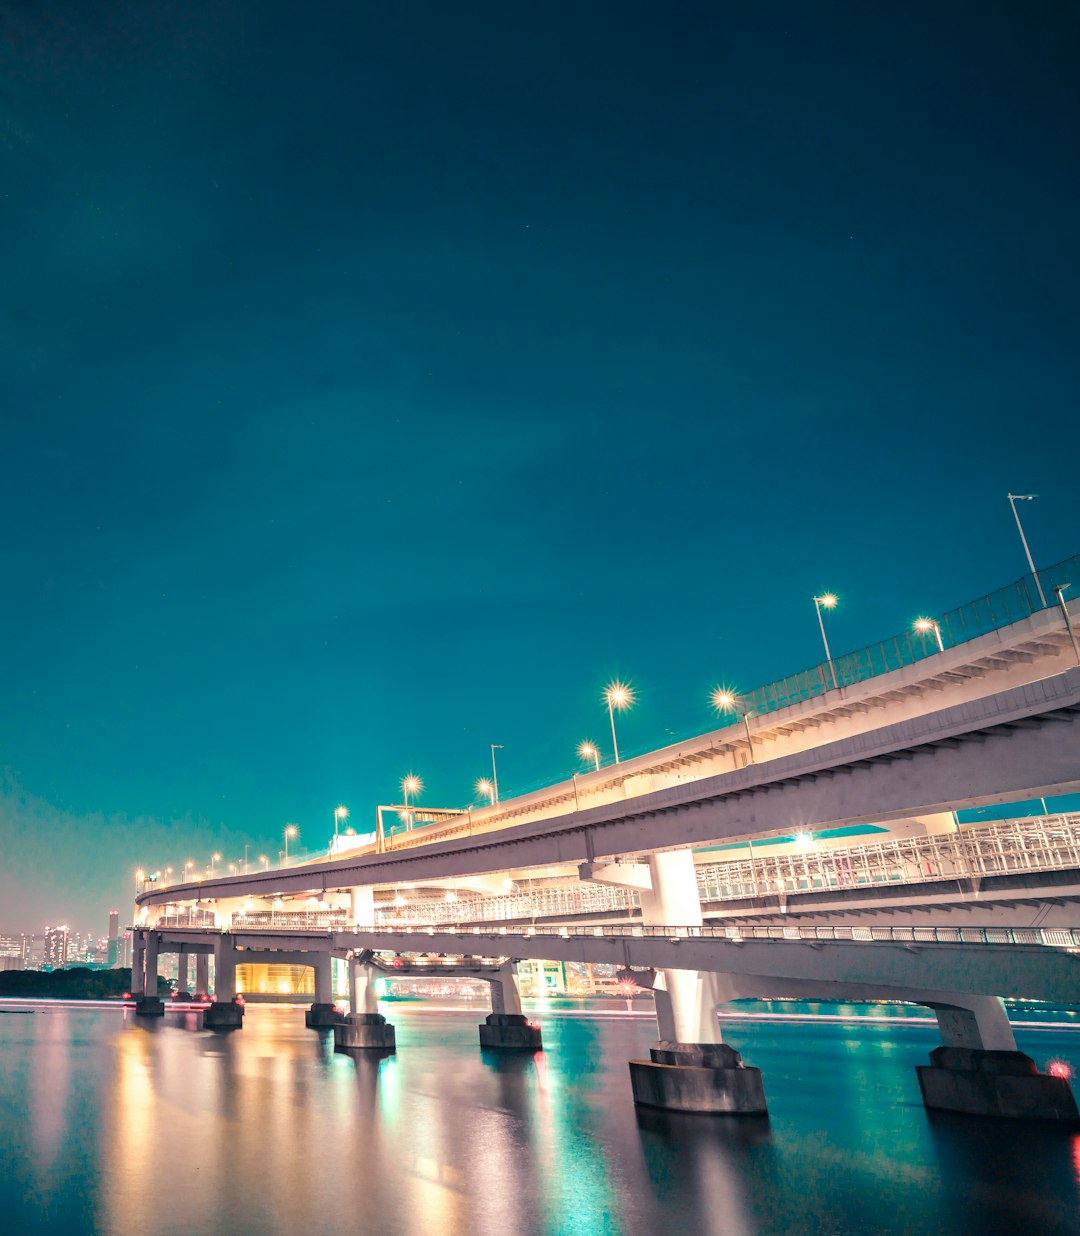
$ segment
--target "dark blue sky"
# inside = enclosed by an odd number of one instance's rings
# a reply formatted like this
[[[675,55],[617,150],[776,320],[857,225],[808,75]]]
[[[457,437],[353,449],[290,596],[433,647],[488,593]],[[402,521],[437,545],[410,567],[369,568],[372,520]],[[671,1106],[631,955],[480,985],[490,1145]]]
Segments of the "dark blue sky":
[[[133,867],[276,849],[284,821],[298,821],[302,845],[323,846],[339,800],[362,826],[410,768],[426,778],[426,804],[464,805],[498,741],[505,794],[569,772],[582,737],[608,744],[600,690],[613,673],[633,679],[641,701],[620,727],[628,751],[710,724],[706,692],[720,679],[748,688],[820,659],[812,593],[835,588],[834,651],[858,646],[1018,577],[1025,567],[1004,494],[1037,490],[1024,514],[1037,559],[1046,564],[1080,550],[1078,459],[1079,14],[1074,4],[357,4],[31,2],[0,4],[0,357],[3,602],[0,606],[0,931],[66,918],[83,926],[126,898]]]

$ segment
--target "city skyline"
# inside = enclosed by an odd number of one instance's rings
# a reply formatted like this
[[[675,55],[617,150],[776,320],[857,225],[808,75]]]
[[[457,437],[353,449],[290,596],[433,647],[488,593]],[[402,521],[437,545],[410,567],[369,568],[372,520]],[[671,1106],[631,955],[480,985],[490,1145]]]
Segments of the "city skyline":
[[[646,5],[547,8],[541,21],[419,7],[327,12],[313,29],[271,3],[254,26],[236,9],[196,4],[174,12],[124,5],[87,23],[73,4],[4,16],[21,49],[11,84],[7,233],[24,239],[3,265],[0,358],[10,429],[0,496],[8,539],[2,637],[6,699],[0,718],[0,930],[126,906],[136,867],[276,853],[286,823],[299,825],[295,854],[324,847],[341,803],[361,830],[411,771],[424,779],[424,805],[464,806],[497,755],[500,796],[570,774],[583,741],[612,756],[604,686],[628,680],[639,702],[618,717],[618,745],[630,753],[717,725],[709,694],[721,685],[746,690],[822,660],[815,597],[837,593],[826,633],[837,654],[885,637],[1018,578],[1028,567],[1006,495],[1039,494],[1020,514],[1040,567],[1078,552],[1075,227],[1080,179],[1072,149],[1074,15],[1038,18],[993,5],[993,21],[922,10],[916,18],[849,8],[811,16],[799,5],[733,14],[698,5],[662,19]]]

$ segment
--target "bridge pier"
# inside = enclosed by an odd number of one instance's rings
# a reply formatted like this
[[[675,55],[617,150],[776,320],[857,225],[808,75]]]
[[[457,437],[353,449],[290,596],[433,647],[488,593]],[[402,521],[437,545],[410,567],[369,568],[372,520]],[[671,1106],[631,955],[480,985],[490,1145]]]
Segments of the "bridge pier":
[[[236,976],[236,961],[232,935],[222,934],[214,943],[215,968],[214,999],[204,1015],[204,1027],[212,1029],[234,1029],[242,1027],[244,1011],[242,1004],[237,1002],[235,986]]]
[[[209,991],[209,954],[199,952],[196,956],[195,979],[195,998],[201,1002],[208,999]]]
[[[314,1002],[305,1013],[305,1025],[309,1028],[323,1029],[332,1027],[342,1021],[342,1015],[333,1004],[332,975],[332,956],[328,953],[313,954],[311,960],[315,976]]]
[[[370,953],[349,956],[348,963],[350,1013],[333,1025],[335,1051],[372,1050],[389,1053],[396,1051],[396,1029],[379,1013],[374,984],[379,972],[369,962]]]
[[[500,969],[498,976],[487,980],[491,988],[492,1012],[479,1027],[480,1046],[484,1049],[542,1051],[542,1033],[539,1025],[528,1021],[523,1013],[516,971],[516,963],[508,960]]]
[[[966,996],[956,1004],[927,1003],[935,1012],[944,1043],[930,1053],[931,1064],[916,1069],[924,1104],[928,1109],[1013,1119],[1046,1120],[1073,1123],[1080,1122],[1080,1113],[1068,1079],[1040,1073],[1033,1059],[1016,1049],[1015,1038],[1001,999],[993,996]]]
[[[135,1011],[137,1015],[145,1017],[160,1017],[164,1015],[164,1003],[158,996],[158,952],[159,940],[156,932],[152,930],[144,932],[142,958],[145,971],[141,994],[137,1000]]]
[[[760,1070],[743,1065],[740,1054],[722,1041],[715,1009],[721,1000],[730,998],[723,975],[699,971],[667,969],[657,974],[653,983],[659,1038],[650,1050],[650,1061],[636,1060],[629,1063],[634,1103],[670,1110],[716,1114],[760,1115],[768,1113]],[[701,926],[703,922],[692,850],[660,852],[649,857],[649,888],[641,888],[642,917],[644,924]]]
[[[189,985],[189,955],[181,948],[177,955],[177,985],[175,998],[180,1001],[190,1001],[192,998]]]

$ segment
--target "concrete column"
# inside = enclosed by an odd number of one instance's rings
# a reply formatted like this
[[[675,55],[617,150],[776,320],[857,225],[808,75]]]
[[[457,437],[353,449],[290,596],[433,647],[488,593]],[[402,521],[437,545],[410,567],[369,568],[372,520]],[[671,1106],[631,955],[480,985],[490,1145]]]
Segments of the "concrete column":
[[[209,955],[204,953],[196,954],[196,995],[207,996],[209,992]]]
[[[154,930],[146,931],[145,942],[145,972],[144,997],[150,999],[156,999],[158,995],[158,935]]]
[[[215,943],[215,967],[214,998],[215,1002],[225,1002],[232,1001],[236,993],[235,986],[236,962],[232,936],[224,935]]]
[[[1002,999],[991,996],[965,996],[967,1007],[933,1005],[944,1046],[996,1051],[1017,1051],[1016,1041]]]
[[[350,1011],[350,1015],[378,1013],[378,1002],[374,983],[380,972],[368,963],[353,957],[348,961]]]
[[[133,931],[132,944],[131,993],[133,997],[138,998],[142,996],[145,988],[145,934],[140,930]]]
[[[374,896],[374,886],[368,886],[354,887],[351,891],[351,912],[353,923],[358,927],[375,927]]]
[[[500,969],[499,979],[490,980],[492,1012],[498,1014],[523,1015],[519,987],[516,975],[516,964],[509,960]]]
[[[331,957],[329,953],[314,955],[312,959],[315,979],[314,984],[314,1002],[318,1004],[333,1005],[333,996],[331,976]]]
[[[179,995],[189,994],[189,955],[181,951],[177,957],[177,991]]]
[[[375,991],[375,982],[379,972],[362,956],[349,956],[348,966],[350,1013],[344,1020],[334,1026],[335,1051],[368,1051],[393,1052],[396,1048],[395,1030],[378,1011],[378,1004]]]

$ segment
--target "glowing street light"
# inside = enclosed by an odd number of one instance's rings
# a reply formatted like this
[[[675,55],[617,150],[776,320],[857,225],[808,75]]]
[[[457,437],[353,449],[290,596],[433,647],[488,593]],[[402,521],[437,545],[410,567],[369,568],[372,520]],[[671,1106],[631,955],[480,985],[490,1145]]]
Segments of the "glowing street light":
[[[740,706],[738,694],[729,689],[721,686],[714,689],[711,695],[711,702],[714,709],[720,714],[730,712],[742,717],[748,745],[750,762],[755,762],[755,757],[751,731],[749,722],[752,715],[752,710]]]
[[[140,891],[141,884],[146,877],[146,873],[145,870],[140,868],[135,870],[134,874],[136,891]]]
[[[1040,579],[1035,567],[1025,534],[1016,507],[1016,502],[1034,500],[1039,495],[1033,494],[1014,494],[1010,492],[1007,496],[1015,519],[1030,570],[1035,582],[1042,608],[1046,608],[1046,601]]]
[[[284,829],[283,833],[284,839],[284,866],[288,867],[288,845],[290,837],[296,837],[298,834],[298,827],[294,824],[287,824]]]
[[[262,862],[264,871],[269,871],[269,856],[263,855],[259,857],[260,864]]]
[[[486,795],[489,799],[492,806],[496,801],[496,792],[493,782],[485,778],[481,778],[476,782],[475,789],[478,794]]]
[[[631,686],[615,679],[606,687],[604,693],[604,699],[608,708],[613,741],[614,761],[617,765],[620,761],[614,718],[614,710],[624,711],[633,705],[636,701],[636,696]]]
[[[423,790],[423,781],[417,776],[411,773],[402,778],[401,785],[405,810],[405,822],[407,830],[412,827],[411,821],[412,817],[409,811],[409,799],[410,793],[415,800]]]
[[[596,772],[600,770],[600,753],[598,747],[590,741],[583,741],[578,748],[578,755],[584,761],[593,760]]]
[[[815,595],[813,599],[819,621],[819,625],[832,681],[833,688],[837,689],[838,685],[835,669],[828,643],[823,621],[822,609],[834,609],[838,602],[836,595],[831,593],[826,593],[821,595]]]
[[[345,806],[340,805],[334,809],[334,835],[336,839],[339,832],[339,827],[342,822],[348,818],[349,812]]]
[[[194,860],[187,860],[184,865],[184,870],[185,878],[187,877],[187,873],[191,870],[196,866]]]
[[[221,860],[222,856],[220,852],[215,852],[211,854],[210,873],[211,879],[214,879],[214,867],[216,862]]]
[[[935,636],[939,651],[943,653],[944,649],[941,631],[938,622],[932,619],[924,617],[919,617],[914,624],[914,630],[920,634],[924,634],[932,630]]]

